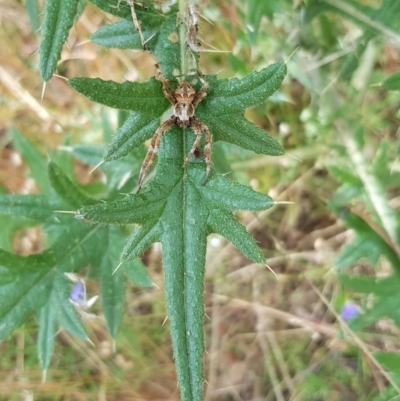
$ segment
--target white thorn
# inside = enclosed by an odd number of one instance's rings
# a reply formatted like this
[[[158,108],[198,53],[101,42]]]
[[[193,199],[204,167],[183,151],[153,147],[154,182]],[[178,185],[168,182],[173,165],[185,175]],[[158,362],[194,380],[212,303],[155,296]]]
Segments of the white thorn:
[[[123,263],[124,262],[120,262],[114,270],[112,274],[113,276],[121,266]]]
[[[90,174],[91,174],[105,162],[103,159],[102,161],[95,166],[89,173]]]
[[[41,101],[43,101],[45,91],[46,85],[48,83],[44,82],[43,85],[41,96]]]
[[[272,272],[275,277],[279,280],[279,278],[272,268],[267,264],[264,265]]]
[[[42,384],[45,384],[47,376],[47,370],[43,370],[42,373]]]

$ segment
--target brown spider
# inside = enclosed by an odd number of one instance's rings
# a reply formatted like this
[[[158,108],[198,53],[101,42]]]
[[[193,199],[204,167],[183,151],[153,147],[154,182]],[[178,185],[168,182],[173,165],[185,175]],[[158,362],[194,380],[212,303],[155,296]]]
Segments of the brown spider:
[[[151,143],[141,168],[139,175],[138,186],[140,190],[147,172],[153,163],[154,157],[158,152],[159,147],[163,134],[174,125],[181,127],[190,127],[196,136],[196,138],[190,151],[186,157],[183,164],[183,168],[186,167],[192,155],[197,151],[202,135],[203,130],[206,137],[206,143],[204,149],[204,157],[206,164],[206,176],[203,185],[206,183],[211,167],[211,152],[212,136],[206,124],[205,124],[194,115],[196,106],[207,96],[206,91],[209,85],[199,76],[203,85],[198,92],[185,80],[181,82],[175,91],[172,90],[167,79],[159,72],[159,79],[162,83],[164,96],[170,101],[173,106],[173,114],[169,119],[162,123],[155,133],[151,140]]]

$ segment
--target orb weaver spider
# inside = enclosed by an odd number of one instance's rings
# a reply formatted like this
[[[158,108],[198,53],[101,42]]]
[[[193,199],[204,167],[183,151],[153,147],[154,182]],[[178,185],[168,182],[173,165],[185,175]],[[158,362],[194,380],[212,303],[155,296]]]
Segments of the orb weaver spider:
[[[159,126],[151,140],[151,143],[143,163],[139,174],[138,185],[140,191],[146,174],[152,165],[155,156],[158,152],[162,137],[166,131],[174,125],[183,128],[183,127],[192,129],[196,137],[191,149],[184,160],[183,168],[186,167],[191,157],[197,150],[201,140],[202,132],[205,132],[206,142],[204,148],[204,157],[206,164],[206,176],[203,185],[207,182],[211,167],[211,152],[212,136],[207,125],[200,120],[195,115],[195,110],[197,106],[207,95],[207,91],[209,84],[199,74],[199,78],[202,83],[202,87],[196,92],[194,88],[185,80],[181,82],[174,92],[171,87],[168,80],[159,71],[158,78],[161,81],[165,97],[169,100],[173,107],[173,115]]]

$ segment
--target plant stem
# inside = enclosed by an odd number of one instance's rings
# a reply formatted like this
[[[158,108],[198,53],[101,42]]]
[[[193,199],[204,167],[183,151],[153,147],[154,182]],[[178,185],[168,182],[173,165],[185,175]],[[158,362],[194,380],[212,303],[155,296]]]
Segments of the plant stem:
[[[179,0],[179,11],[178,15],[179,29],[180,53],[181,61],[181,73],[183,78],[187,73],[187,58],[186,39],[186,35],[187,35],[186,31],[187,27],[186,26],[185,21],[187,10],[187,0]]]

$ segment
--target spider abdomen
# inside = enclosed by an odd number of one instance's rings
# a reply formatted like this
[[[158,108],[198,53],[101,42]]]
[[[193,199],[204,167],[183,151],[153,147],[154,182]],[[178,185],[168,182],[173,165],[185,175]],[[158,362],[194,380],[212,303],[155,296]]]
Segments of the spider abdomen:
[[[193,104],[189,103],[188,104],[184,103],[176,103],[174,107],[174,116],[178,118],[182,123],[189,123],[190,118],[194,116],[194,108]]]

